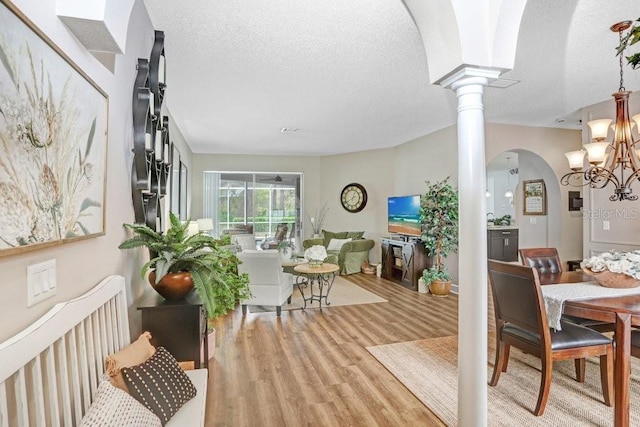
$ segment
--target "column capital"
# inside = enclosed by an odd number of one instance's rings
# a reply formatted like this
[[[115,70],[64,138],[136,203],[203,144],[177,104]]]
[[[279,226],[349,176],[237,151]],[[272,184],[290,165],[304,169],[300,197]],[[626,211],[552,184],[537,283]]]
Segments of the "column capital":
[[[504,70],[492,68],[463,67],[456,70],[436,82],[438,84],[446,88],[450,88],[454,90],[461,86],[468,84],[479,84],[485,86],[491,82],[498,79],[500,75]]]

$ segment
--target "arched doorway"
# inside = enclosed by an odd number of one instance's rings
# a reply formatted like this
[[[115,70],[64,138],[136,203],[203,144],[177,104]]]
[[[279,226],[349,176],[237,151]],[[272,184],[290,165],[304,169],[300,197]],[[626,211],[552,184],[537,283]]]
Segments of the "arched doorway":
[[[518,226],[519,240],[518,244],[520,248],[535,247],[562,247],[562,229],[561,196],[560,187],[555,173],[546,161],[536,153],[521,149],[513,149],[498,154],[487,163],[487,189],[491,194],[490,186],[494,189],[493,194],[488,195],[488,212],[490,212],[489,206],[493,206],[497,216],[504,212],[513,212],[513,225]],[[524,181],[541,179],[545,182],[546,194],[546,215],[524,215],[523,210],[523,200],[522,185]],[[504,196],[506,189],[512,189],[511,211],[508,205],[508,198]],[[582,239],[581,235],[575,237]],[[492,177],[494,182],[489,182]]]

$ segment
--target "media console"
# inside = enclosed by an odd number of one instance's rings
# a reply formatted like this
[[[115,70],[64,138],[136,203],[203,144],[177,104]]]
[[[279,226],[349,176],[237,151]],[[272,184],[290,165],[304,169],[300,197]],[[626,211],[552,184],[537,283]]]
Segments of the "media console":
[[[382,258],[382,277],[399,284],[409,289],[418,291],[418,280],[422,275],[422,271],[432,266],[432,259],[428,256],[423,244],[419,239],[410,239],[398,240],[394,238],[381,238]]]

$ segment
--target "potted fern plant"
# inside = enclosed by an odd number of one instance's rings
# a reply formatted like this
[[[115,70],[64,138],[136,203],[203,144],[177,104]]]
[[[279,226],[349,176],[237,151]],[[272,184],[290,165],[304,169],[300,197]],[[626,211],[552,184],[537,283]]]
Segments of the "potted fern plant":
[[[458,243],[458,191],[449,184],[449,176],[443,180],[432,183],[426,180],[427,190],[421,198],[421,207],[420,211],[422,227],[421,240],[429,254],[434,257],[434,265],[430,268],[423,271],[423,279],[433,296],[447,296],[451,288],[451,277],[446,268],[444,260],[449,254],[457,251]]]
[[[158,293],[167,299],[183,299],[194,287],[205,307],[210,318],[214,318],[234,308],[237,301],[249,297],[248,275],[239,275],[237,268],[239,261],[235,254],[225,248],[230,245],[229,236],[219,240],[203,233],[190,236],[188,232],[188,222],[182,223],[174,214],[170,213],[171,227],[164,233],[157,232],[144,224],[123,224],[135,234],[118,245],[120,249],[130,249],[142,247],[149,248],[150,260],[142,266],[141,273],[143,279],[149,270],[149,281]]]

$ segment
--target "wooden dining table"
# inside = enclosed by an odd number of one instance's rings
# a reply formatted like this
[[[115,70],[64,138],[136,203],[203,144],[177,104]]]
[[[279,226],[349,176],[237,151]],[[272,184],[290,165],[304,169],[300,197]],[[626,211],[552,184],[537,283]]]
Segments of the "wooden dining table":
[[[602,298],[594,298],[582,300],[566,300],[563,309],[564,314],[602,321],[615,324],[615,340],[614,387],[615,391],[614,404],[614,427],[629,427],[631,356],[631,331],[633,326],[640,326],[640,294]],[[556,274],[543,274],[539,275],[541,285],[563,283],[573,283],[591,281],[591,277],[580,271],[573,271]]]

